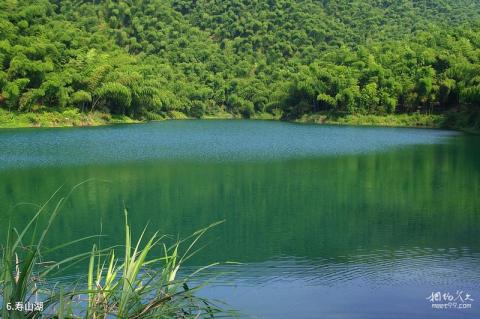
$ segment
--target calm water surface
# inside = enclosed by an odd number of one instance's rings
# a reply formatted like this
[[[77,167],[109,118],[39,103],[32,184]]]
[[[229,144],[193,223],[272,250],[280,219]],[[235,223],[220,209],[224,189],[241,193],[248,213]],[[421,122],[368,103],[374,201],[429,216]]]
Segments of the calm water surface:
[[[208,245],[188,266],[193,267],[217,261],[235,261],[243,264],[219,266],[215,271],[223,273],[203,294],[225,301],[248,317],[257,318],[480,318],[480,138],[447,131],[412,129],[337,127],[254,121],[172,121],[139,125],[70,129],[28,129],[0,130],[0,235],[4,235],[9,218],[20,224],[32,215],[32,207],[14,205],[23,202],[43,203],[60,185],[66,193],[71,186],[88,179],[95,179],[76,190],[59,217],[49,239],[53,244],[100,232],[108,235],[104,245],[122,243],[124,205],[128,208],[134,231],[138,234],[148,221],[152,230],[158,229],[163,233],[185,236],[213,222],[225,219],[225,223],[210,232],[205,240]],[[437,291],[455,294],[458,290],[470,293],[472,310],[433,310],[426,297]],[[89,250],[91,243],[84,243],[65,253],[72,254]]]

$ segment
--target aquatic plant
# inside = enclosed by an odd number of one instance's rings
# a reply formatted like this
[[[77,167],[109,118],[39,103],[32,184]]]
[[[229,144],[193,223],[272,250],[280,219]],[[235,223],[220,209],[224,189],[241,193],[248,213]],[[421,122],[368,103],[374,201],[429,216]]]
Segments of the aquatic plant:
[[[45,226],[39,231],[39,216],[46,214],[46,208],[58,195],[59,189],[53,196],[38,209],[26,226],[20,231],[10,226],[5,241],[1,248],[0,273],[0,288],[1,318],[85,318],[89,319],[112,318],[214,318],[234,315],[223,310],[214,303],[198,296],[197,292],[205,284],[199,284],[190,288],[190,281],[201,271],[215,264],[201,268],[189,275],[179,279],[178,273],[184,262],[197,252],[194,248],[205,232],[220,223],[213,224],[196,232],[184,240],[177,240],[169,247],[165,236],[160,236],[157,232],[145,240],[147,228],[146,226],[136,242],[134,243],[126,209],[124,213],[125,223],[125,237],[124,246],[116,246],[103,249],[94,243],[91,251],[68,257],[56,262],[45,262],[43,256],[76,243],[97,237],[93,236],[84,237],[49,249],[44,249],[44,242],[53,223],[68,195],[59,199],[51,213]],[[58,282],[47,284],[53,280],[58,273],[83,261],[88,263],[88,271],[74,284]],[[155,247],[160,247],[163,252],[159,257],[150,258]],[[120,249],[124,251],[124,258],[117,257]],[[185,247],[184,253],[179,252]]]

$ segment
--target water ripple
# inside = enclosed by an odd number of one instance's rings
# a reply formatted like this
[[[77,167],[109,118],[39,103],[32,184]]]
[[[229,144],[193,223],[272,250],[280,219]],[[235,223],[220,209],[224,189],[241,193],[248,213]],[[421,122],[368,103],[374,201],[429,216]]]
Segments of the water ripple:
[[[432,285],[452,286],[461,285],[480,289],[480,274],[478,270],[480,266],[480,253],[474,253],[453,249],[444,252],[437,250],[416,248],[409,250],[393,251],[381,250],[337,259],[320,259],[312,260],[295,257],[279,257],[266,262],[245,264],[241,265],[216,267],[207,275],[222,273],[226,273],[227,275],[217,277],[217,284],[225,284],[234,281],[243,285],[261,286],[280,281],[299,282],[303,285],[378,287],[412,286],[419,285],[427,286]]]
[[[267,121],[170,121],[137,125],[88,128],[50,129],[26,129],[0,130],[0,168],[27,166],[49,166],[61,164],[81,165],[96,163],[155,160],[156,159],[215,161],[229,161],[270,160],[330,155],[334,156],[385,150],[394,147],[414,145],[443,143],[459,133],[441,130],[353,127],[306,125]]]

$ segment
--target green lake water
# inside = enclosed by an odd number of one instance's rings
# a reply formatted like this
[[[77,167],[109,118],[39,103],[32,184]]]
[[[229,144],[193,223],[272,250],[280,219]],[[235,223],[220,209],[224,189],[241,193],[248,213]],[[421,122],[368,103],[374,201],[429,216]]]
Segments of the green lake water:
[[[9,220],[21,225],[33,215],[33,207],[18,203],[42,203],[62,184],[61,193],[67,193],[74,184],[93,178],[74,192],[57,219],[48,239],[50,245],[102,232],[104,246],[123,242],[123,206],[128,209],[134,232],[138,235],[146,224],[153,231],[184,237],[198,229],[220,220],[226,221],[210,232],[204,241],[207,245],[187,266],[193,268],[213,262],[235,261],[242,264],[218,266],[214,271],[224,273],[202,292],[207,296],[223,300],[246,316],[256,318],[480,318],[480,137],[439,130],[324,126],[245,120],[241,121],[170,121],[146,124],[91,128],[0,130],[0,236],[4,236]],[[458,291],[468,292],[473,297],[472,310],[433,310],[428,296],[437,291],[454,294]],[[83,243],[61,254],[73,254],[89,250],[91,243]]]

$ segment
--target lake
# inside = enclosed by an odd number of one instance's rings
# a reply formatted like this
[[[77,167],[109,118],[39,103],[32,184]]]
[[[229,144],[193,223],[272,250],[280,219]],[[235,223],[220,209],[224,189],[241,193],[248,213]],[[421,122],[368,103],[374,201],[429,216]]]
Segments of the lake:
[[[42,203],[60,186],[65,194],[77,183],[92,179],[74,191],[55,223],[48,239],[50,244],[61,243],[83,236],[102,233],[108,236],[103,239],[105,245],[123,243],[123,207],[128,209],[134,232],[137,236],[148,222],[150,230],[182,237],[219,220],[226,220],[208,233],[203,242],[206,246],[189,264],[186,270],[218,261],[224,264],[210,271],[220,273],[203,292],[206,296],[223,300],[250,318],[480,318],[480,137],[442,130],[329,126],[246,120],[206,121],[187,120],[90,128],[0,130],[0,235],[4,235],[10,218],[16,225],[25,222],[33,213],[32,207],[18,203]],[[432,309],[432,302],[427,299],[433,292],[470,294],[472,309]],[[91,242],[73,246],[68,254],[89,251]]]

